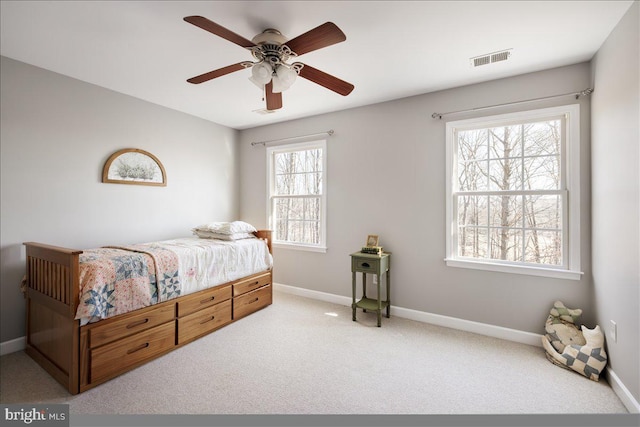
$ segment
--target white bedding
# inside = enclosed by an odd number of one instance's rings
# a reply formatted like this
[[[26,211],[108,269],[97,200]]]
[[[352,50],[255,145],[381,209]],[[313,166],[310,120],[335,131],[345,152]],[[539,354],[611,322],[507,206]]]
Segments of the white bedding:
[[[184,238],[160,242],[159,245],[176,253],[179,259],[180,280],[182,284],[182,295],[188,294],[257,273],[268,270],[272,268],[272,257],[264,241],[257,239],[245,239],[233,241],[226,241],[193,237],[194,238]]]

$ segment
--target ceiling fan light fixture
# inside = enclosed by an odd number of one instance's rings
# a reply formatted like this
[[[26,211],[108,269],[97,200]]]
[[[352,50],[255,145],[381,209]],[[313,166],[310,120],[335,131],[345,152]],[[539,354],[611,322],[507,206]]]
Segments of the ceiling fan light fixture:
[[[271,80],[273,74],[273,70],[272,66],[268,63],[264,62],[256,63],[252,68],[252,75],[248,79],[261,89]]]
[[[276,70],[276,72],[272,79],[273,83],[273,92],[276,93],[282,92],[288,89],[292,86],[295,81],[298,73],[291,68],[284,65],[280,65]]]

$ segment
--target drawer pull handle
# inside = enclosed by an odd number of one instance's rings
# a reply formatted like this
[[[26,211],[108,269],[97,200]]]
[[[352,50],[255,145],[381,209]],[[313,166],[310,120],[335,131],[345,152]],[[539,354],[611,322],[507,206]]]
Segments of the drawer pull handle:
[[[362,265],[362,267],[369,268],[370,266],[370,264],[365,262],[363,262]]]
[[[200,322],[201,325],[211,321],[215,319],[215,316],[211,316],[211,318],[205,320]]]
[[[131,354],[144,349],[148,347],[149,347],[149,343],[145,343],[133,349],[128,350],[127,353],[127,354]]]
[[[205,299],[200,302],[201,304],[205,304],[206,303],[214,300],[215,298],[215,296],[212,296],[212,297]]]
[[[248,304],[252,304],[253,303],[259,301],[259,299],[257,296],[256,298],[248,303]]]
[[[149,322],[149,320],[150,319],[146,318],[145,319],[131,323],[126,326],[127,329],[130,329],[144,324]]]

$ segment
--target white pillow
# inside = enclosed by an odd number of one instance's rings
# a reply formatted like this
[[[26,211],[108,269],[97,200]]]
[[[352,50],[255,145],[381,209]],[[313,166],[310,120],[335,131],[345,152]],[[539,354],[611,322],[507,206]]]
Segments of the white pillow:
[[[206,224],[200,225],[193,230],[203,231],[207,231],[222,234],[251,233],[258,231],[252,225],[242,221],[235,221],[231,222],[213,222]]]
[[[192,232],[200,238],[210,239],[214,239],[230,241],[246,239],[251,238],[256,238],[255,234],[249,233],[241,233],[225,234],[212,232],[210,231],[193,229]]]

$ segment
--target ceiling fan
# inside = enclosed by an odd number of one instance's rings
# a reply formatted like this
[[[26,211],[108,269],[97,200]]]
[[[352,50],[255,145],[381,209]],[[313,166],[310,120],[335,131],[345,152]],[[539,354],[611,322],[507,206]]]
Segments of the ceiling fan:
[[[282,108],[282,92],[290,87],[298,75],[306,79],[344,96],[348,95],[354,89],[354,85],[326,73],[310,66],[299,62],[287,63],[289,59],[344,41],[346,37],[342,31],[332,22],[327,22],[295,38],[288,40],[276,29],[267,29],[249,40],[201,16],[189,16],[184,18],[185,21],[249,50],[256,61],[244,61],[196,76],[187,80],[189,83],[198,84],[250,67],[253,73],[249,79],[260,88],[264,90],[267,110],[272,111]]]

